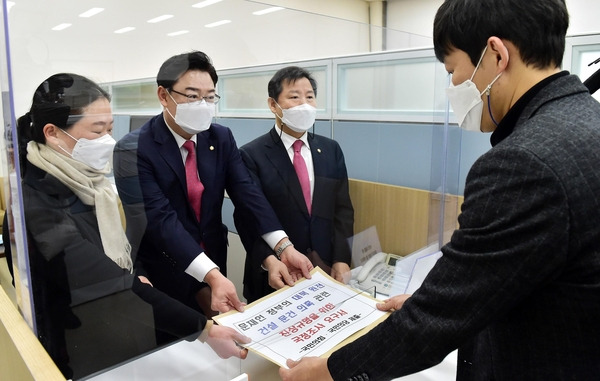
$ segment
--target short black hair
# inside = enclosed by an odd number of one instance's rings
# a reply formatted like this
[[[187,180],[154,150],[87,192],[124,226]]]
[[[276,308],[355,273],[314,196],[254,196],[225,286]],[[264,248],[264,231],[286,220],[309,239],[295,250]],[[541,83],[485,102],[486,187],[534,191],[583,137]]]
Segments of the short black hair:
[[[171,90],[173,86],[182,75],[191,70],[197,70],[209,73],[213,82],[215,86],[218,80],[218,76],[210,58],[204,53],[200,51],[194,51],[177,55],[176,55],[166,60],[161,66],[156,79],[158,86],[162,86],[166,89]]]
[[[568,11],[564,0],[445,0],[437,11],[434,21],[433,39],[435,55],[441,62],[454,48],[468,53],[472,63],[476,65],[489,37],[495,36],[509,41],[516,46],[524,63],[540,69],[561,66],[565,47],[565,38],[569,23]]]
[[[277,100],[283,89],[283,82],[293,83],[297,80],[304,78],[308,78],[316,98],[317,92],[317,84],[315,80],[309,72],[301,67],[293,66],[288,66],[277,71],[268,83],[268,94],[270,98]]]

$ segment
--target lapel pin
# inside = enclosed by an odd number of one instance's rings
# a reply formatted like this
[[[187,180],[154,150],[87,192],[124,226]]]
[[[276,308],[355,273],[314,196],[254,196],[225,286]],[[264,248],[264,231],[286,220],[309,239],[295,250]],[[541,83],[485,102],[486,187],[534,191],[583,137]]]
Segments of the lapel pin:
[[[318,153],[321,153],[321,149],[319,147],[317,150]]]
[[[214,150],[214,146],[211,145],[209,148],[209,150],[213,151]]]

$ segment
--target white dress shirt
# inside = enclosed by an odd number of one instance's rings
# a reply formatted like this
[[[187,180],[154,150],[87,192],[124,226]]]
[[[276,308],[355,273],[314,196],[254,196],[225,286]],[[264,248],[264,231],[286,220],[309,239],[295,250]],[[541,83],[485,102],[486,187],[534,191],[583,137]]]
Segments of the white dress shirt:
[[[218,267],[204,252],[200,252],[197,256],[186,269],[185,272],[199,281],[203,282],[206,275],[210,271]],[[263,235],[262,237],[273,250],[279,241],[287,236],[283,230],[278,230]],[[165,118],[165,123],[169,128],[170,131],[178,144],[184,165],[188,154],[187,150],[182,145],[187,141],[174,131],[169,125]],[[197,136],[193,135],[189,140],[193,141],[195,145],[197,141]]]
[[[294,152],[292,144],[297,140],[302,140],[304,144],[303,145],[300,152],[306,164],[309,178],[310,186],[311,201],[312,200],[314,189],[314,170],[311,151],[309,146],[307,137],[309,133],[304,133],[300,138],[296,138],[284,132],[275,124],[276,133],[281,137],[281,140],[287,152],[291,162],[293,163]]]

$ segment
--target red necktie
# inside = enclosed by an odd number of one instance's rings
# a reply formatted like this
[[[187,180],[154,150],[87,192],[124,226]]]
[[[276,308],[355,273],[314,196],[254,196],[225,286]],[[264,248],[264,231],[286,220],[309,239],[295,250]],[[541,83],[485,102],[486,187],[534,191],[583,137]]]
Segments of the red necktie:
[[[204,187],[198,176],[195,145],[193,141],[189,140],[182,145],[188,152],[185,163],[186,177],[188,196],[189,201],[196,214],[197,219],[200,220],[201,199]]]
[[[301,154],[301,149],[303,144],[302,140],[296,140],[293,144],[294,155],[293,158],[293,165],[297,174],[302,190],[307,207],[309,215],[311,214],[311,198],[310,183],[306,164]]]

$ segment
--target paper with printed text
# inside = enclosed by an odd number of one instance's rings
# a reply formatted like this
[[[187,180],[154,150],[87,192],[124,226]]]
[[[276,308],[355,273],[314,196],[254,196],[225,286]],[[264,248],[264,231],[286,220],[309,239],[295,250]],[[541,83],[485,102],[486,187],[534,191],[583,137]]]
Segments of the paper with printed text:
[[[320,356],[325,355],[349,338],[356,333],[387,317],[389,313],[377,310],[375,306],[378,301],[357,290],[353,289],[334,280],[317,267],[311,272],[312,278],[300,280],[292,287],[285,287],[247,306],[243,313],[232,311],[212,318],[219,324],[230,327],[251,338],[252,342],[245,346],[280,366],[286,367],[285,363],[288,358],[297,360],[305,356]]]

